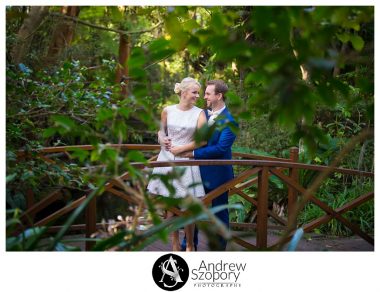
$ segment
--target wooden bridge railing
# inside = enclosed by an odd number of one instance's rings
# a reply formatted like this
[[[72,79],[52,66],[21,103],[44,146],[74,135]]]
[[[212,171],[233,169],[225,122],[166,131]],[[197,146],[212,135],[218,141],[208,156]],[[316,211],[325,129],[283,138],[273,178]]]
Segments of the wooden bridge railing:
[[[268,246],[267,237],[268,229],[287,229],[290,222],[279,216],[274,212],[268,209],[268,189],[270,176],[276,176],[288,186],[288,219],[294,213],[298,196],[304,196],[307,191],[298,181],[298,170],[307,169],[321,172],[326,171],[351,175],[374,177],[374,173],[348,169],[298,163],[298,148],[290,148],[290,159],[268,157],[242,153],[233,153],[234,158],[238,157],[242,159],[222,160],[185,160],[165,162],[154,161],[157,156],[153,156],[147,164],[139,163],[131,163],[134,167],[142,169],[147,168],[171,166],[208,165],[226,165],[243,166],[247,168],[233,179],[207,194],[202,199],[204,205],[210,205],[211,201],[228,190],[230,196],[236,194],[257,207],[257,223],[231,223],[231,226],[236,226],[251,230],[256,230],[256,245],[237,237],[233,237],[234,241],[244,247],[252,250],[266,248],[274,248],[278,243]],[[341,222],[353,232],[373,245],[375,241],[372,237],[361,230],[359,226],[349,221],[342,215],[346,212],[374,198],[374,191],[361,196],[341,207],[335,210],[315,196],[310,196],[310,201],[320,207],[326,214],[303,226],[304,232],[309,232],[321,225],[326,223],[335,218]],[[108,182],[105,187],[106,191],[123,199],[133,204],[138,203],[132,189],[126,189],[122,182],[130,179],[127,171],[119,177]],[[63,195],[59,190],[52,193],[39,202],[35,204],[32,195],[28,191],[28,208],[22,217],[32,220],[35,214]],[[60,153],[70,156],[69,152],[76,149],[89,150],[95,149],[90,145],[45,148],[36,150],[37,156],[50,163],[55,163],[49,155]],[[78,226],[72,226],[73,229],[85,229],[87,238],[97,231],[96,212],[96,196],[88,205],[86,211],[86,224]],[[38,222],[31,222],[35,226],[44,225],[73,210],[85,200],[86,196],[83,196]],[[160,145],[110,144],[106,146],[127,150],[151,151],[160,149]],[[243,191],[257,183],[257,200]],[[268,226],[268,217],[272,217],[280,225],[274,226]],[[28,159],[28,153],[20,152],[19,159]],[[181,215],[182,211],[175,208],[170,208],[174,213]],[[86,249],[90,249],[93,243],[86,241]],[[58,227],[52,227],[54,231]],[[290,170],[285,174],[285,170]]]

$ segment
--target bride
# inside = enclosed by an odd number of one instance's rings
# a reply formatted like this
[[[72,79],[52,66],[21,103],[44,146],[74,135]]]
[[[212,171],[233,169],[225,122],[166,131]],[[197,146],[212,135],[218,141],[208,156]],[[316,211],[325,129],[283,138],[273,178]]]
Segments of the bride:
[[[181,82],[175,84],[174,92],[179,95],[179,103],[164,108],[161,114],[161,128],[158,134],[158,140],[162,147],[158,157],[156,161],[185,160],[189,158],[177,157],[180,153],[193,150],[207,143],[202,143],[196,144],[194,140],[194,132],[207,122],[205,113],[202,109],[195,106],[201,87],[198,81],[189,77],[185,77]],[[178,198],[183,198],[187,196],[204,197],[205,193],[201,178],[199,166],[185,166],[184,173],[181,178],[172,180],[172,183],[175,190],[173,197]],[[149,192],[155,195],[170,196],[169,191],[160,179],[152,179],[147,186]],[[195,223],[185,226],[185,233],[187,240],[186,251],[193,251],[194,247],[193,240]],[[180,251],[179,231],[177,230],[172,235],[172,245],[173,251]],[[153,174],[166,174],[173,171],[173,167],[158,167],[153,169]],[[168,212],[169,218],[175,215],[170,212]]]

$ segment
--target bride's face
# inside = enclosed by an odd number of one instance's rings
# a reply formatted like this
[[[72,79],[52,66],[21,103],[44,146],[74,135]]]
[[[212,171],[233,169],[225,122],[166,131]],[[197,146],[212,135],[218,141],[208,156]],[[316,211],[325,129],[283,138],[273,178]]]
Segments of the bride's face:
[[[195,85],[191,85],[187,90],[183,92],[182,99],[185,102],[189,104],[195,104],[197,100],[199,97],[200,88],[198,85],[194,84]]]

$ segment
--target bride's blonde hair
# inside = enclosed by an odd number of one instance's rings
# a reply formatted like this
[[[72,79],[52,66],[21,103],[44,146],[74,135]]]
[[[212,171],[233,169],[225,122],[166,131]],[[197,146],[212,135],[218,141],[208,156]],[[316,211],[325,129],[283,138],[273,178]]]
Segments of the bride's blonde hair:
[[[180,82],[182,83],[176,83],[174,88],[174,92],[177,94],[179,94],[183,91],[187,90],[191,85],[195,84],[201,87],[200,83],[196,80],[195,79],[190,77],[186,77]]]

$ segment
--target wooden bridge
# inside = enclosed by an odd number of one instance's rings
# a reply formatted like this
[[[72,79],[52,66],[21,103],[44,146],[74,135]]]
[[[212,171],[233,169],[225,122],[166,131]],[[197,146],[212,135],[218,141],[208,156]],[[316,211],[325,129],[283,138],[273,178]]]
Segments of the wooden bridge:
[[[355,208],[374,198],[374,191],[363,194],[340,208],[334,209],[313,194],[323,179],[334,173],[340,173],[345,175],[360,176],[374,178],[374,173],[334,167],[304,164],[298,162],[298,148],[290,148],[290,159],[276,158],[240,153],[233,153],[233,160],[198,160],[159,162],[155,161],[158,155],[149,155],[149,153],[155,153],[160,149],[160,145],[110,144],[105,147],[123,150],[141,150],[150,157],[147,163],[130,163],[133,167],[142,169],[157,167],[199,165],[233,165],[244,169],[233,179],[207,194],[202,199],[202,203],[208,207],[214,199],[226,191],[231,195],[237,195],[256,207],[257,215],[256,223],[230,223],[231,228],[237,228],[249,231],[256,232],[256,242],[252,243],[237,236],[233,236],[232,241],[248,250],[267,249],[275,249],[281,246],[290,239],[296,227],[296,216],[307,201],[317,205],[324,211],[325,215],[313,220],[305,225],[301,226],[306,233],[333,219],[337,219],[353,232],[374,246],[374,238],[360,229],[358,225],[350,221],[343,216],[346,212]],[[27,209],[21,217],[27,226],[45,226],[77,208],[86,201],[85,224],[72,225],[69,230],[83,230],[88,238],[97,231],[100,224],[96,222],[97,204],[95,195],[91,197],[89,192],[46,217],[35,222],[34,218],[36,214],[64,196],[61,190],[55,190],[36,203],[34,194],[30,191],[27,192]],[[34,150],[33,154],[20,151],[17,159],[32,159],[36,157],[64,168],[59,159],[72,159],[70,152],[79,149],[89,151],[95,148],[90,145],[54,147]],[[268,208],[269,176],[275,176],[288,186],[287,194],[288,218],[284,219]],[[123,199],[134,205],[142,205],[143,201],[133,194],[137,191],[125,186],[125,182],[131,179],[130,173],[126,172],[105,184],[104,191]],[[308,190],[301,185],[298,178],[298,172],[302,169],[312,170],[319,173],[314,185]],[[284,230],[284,235],[276,242],[268,244],[268,230]],[[246,190],[254,185],[257,185],[257,194],[254,198],[248,194]],[[183,215],[183,211],[171,206],[170,210],[179,216]],[[50,231],[57,232],[62,226],[50,226]],[[92,241],[86,241],[86,250],[90,250],[93,245]]]

